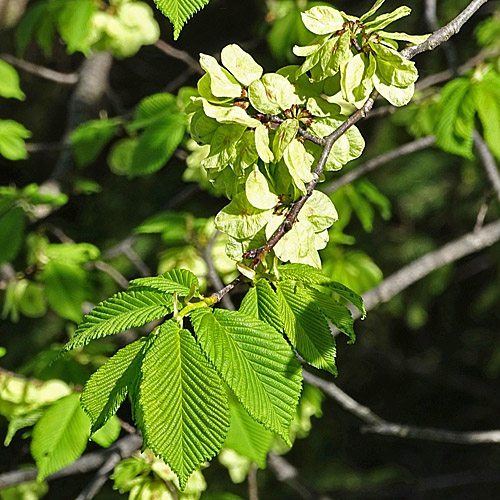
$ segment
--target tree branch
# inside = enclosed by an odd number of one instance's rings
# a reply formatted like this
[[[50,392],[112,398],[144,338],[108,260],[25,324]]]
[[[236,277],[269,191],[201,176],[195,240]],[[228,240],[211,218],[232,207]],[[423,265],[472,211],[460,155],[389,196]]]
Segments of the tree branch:
[[[479,157],[486,171],[486,173],[496,193],[497,198],[500,203],[500,175],[493,155],[487,144],[476,129],[473,132],[473,142]]]
[[[0,55],[0,59],[22,70],[47,80],[66,85],[73,85],[77,83],[80,77],[79,72],[69,73],[62,73],[21,59],[9,54],[4,53]]]
[[[402,438],[409,438],[459,444],[500,443],[500,430],[460,432],[446,430],[442,429],[404,425],[387,421],[383,419],[375,413],[369,408],[360,404],[342,390],[334,383],[317,377],[309,372],[303,371],[304,380],[309,383],[319,388],[327,395],[339,403],[341,407],[358,418],[367,425],[361,428],[362,432],[374,433]]]
[[[196,73],[203,75],[204,71],[196,60],[190,56],[187,52],[177,49],[173,47],[164,41],[160,39],[153,45],[156,47],[164,53],[164,54],[182,61],[192,70]]]
[[[122,459],[130,456],[142,446],[142,437],[138,434],[133,434],[120,439],[109,448],[104,449],[84,455],[78,459],[73,463],[49,476],[45,479],[48,481],[77,474],[84,474],[100,468],[108,459],[111,454],[118,452]],[[0,490],[8,487],[35,480],[37,476],[38,472],[37,468],[32,468],[9,472],[4,474],[0,475]]]
[[[430,135],[405,144],[386,153],[380,155],[367,161],[355,169],[348,172],[338,179],[328,184],[321,189],[326,194],[330,194],[342,187],[354,181],[377,168],[389,162],[417,151],[419,151],[433,145],[435,142],[435,137]]]

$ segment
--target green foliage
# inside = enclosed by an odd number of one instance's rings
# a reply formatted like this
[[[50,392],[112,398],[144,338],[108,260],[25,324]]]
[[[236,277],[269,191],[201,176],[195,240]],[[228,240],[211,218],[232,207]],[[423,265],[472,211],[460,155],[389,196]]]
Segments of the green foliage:
[[[17,160],[26,159],[28,156],[26,149],[25,140],[26,139],[31,137],[31,132],[18,122],[11,120],[0,120],[0,154],[9,160]]]
[[[10,65],[4,61],[0,59],[0,96],[7,98],[14,98],[20,100],[25,100],[25,95],[20,88],[19,83],[19,78],[17,73],[15,69]]]
[[[184,25],[189,18],[204,7],[210,0],[155,0],[155,2],[160,11],[169,18],[173,25],[174,29],[174,39],[177,40]]]
[[[142,369],[143,377],[139,388],[140,404],[140,419],[146,443],[154,453],[168,463],[179,479],[181,490],[185,487],[188,479],[192,472],[218,452],[225,438],[229,424],[226,395],[220,380],[215,371],[207,362],[191,334],[185,330],[181,330],[176,323],[169,321],[160,326],[154,345],[145,353]]]

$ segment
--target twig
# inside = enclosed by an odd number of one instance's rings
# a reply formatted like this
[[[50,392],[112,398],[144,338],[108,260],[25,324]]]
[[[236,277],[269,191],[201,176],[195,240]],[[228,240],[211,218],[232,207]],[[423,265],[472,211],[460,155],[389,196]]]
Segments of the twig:
[[[408,143],[393,150],[378,156],[370,160],[353,170],[348,172],[338,179],[328,184],[320,189],[326,194],[330,194],[334,192],[338,189],[354,181],[375,169],[391,161],[401,157],[426,148],[434,144],[435,140],[434,136],[430,135]]]
[[[97,260],[99,261],[89,262],[89,265],[100,271],[105,273],[109,275],[118,285],[124,289],[128,288],[129,284],[128,280],[117,270],[113,267],[107,263],[101,260]]]
[[[466,8],[462,12],[446,25],[433,33],[423,43],[405,48],[401,53],[402,56],[409,59],[420,53],[434,49],[446,41],[459,32],[461,28],[483,4],[484,4],[489,0],[472,0]]]
[[[373,433],[392,436],[403,438],[409,438],[459,444],[500,443],[500,430],[460,432],[434,428],[412,426],[395,423],[384,420],[369,408],[360,404],[342,390],[334,383],[317,377],[309,372],[303,371],[304,380],[309,383],[319,388],[328,396],[332,398],[340,404],[345,410],[354,415],[366,424],[361,429],[362,432]]]
[[[47,80],[66,85],[73,85],[77,83],[80,77],[79,72],[69,73],[63,73],[20,59],[12,55],[3,53],[0,58],[11,65],[42,78]]]
[[[95,452],[84,455],[78,459],[72,464],[62,469],[47,477],[46,480],[48,481],[77,474],[84,474],[99,468],[105,463],[110,455],[117,451],[119,452],[121,457],[125,458],[130,456],[142,446],[142,437],[138,434],[134,434],[122,438],[108,448]],[[0,475],[0,490],[8,487],[35,480],[38,473],[37,467],[10,472]]]
[[[254,461],[251,465],[247,478],[248,482],[249,500],[259,500],[258,489],[257,475],[258,467]]]
[[[177,49],[168,44],[164,40],[159,40],[153,45],[156,47],[164,53],[164,54],[182,61],[195,72],[203,76],[204,71],[196,60],[190,56],[187,52]]]
[[[213,259],[212,253],[213,247],[220,233],[216,231],[206,246],[203,252],[203,257],[207,265],[207,276],[210,281],[212,286],[216,289],[220,289],[224,287],[223,283],[219,276],[214,264]],[[222,302],[225,308],[229,310],[234,310],[236,309],[229,295],[222,296]]]
[[[129,246],[124,246],[122,252],[136,268],[139,272],[142,277],[151,276],[151,271],[150,269],[137,253],[131,245],[127,245]]]
[[[258,113],[255,118],[259,119],[263,123],[271,123],[276,125],[274,126],[278,126],[286,120],[275,115],[269,114],[264,114]],[[325,143],[325,139],[312,134],[308,132],[299,126],[298,131],[299,135],[312,142],[323,147]]]
[[[482,163],[486,171],[486,173],[496,193],[497,198],[500,203],[500,175],[493,155],[487,144],[476,129],[473,132],[473,142]]]
[[[476,231],[471,232],[449,243],[434,251],[427,254],[399,270],[376,287],[362,295],[367,312],[380,303],[386,302],[411,285],[434,271],[465,256],[486,248],[492,245],[500,240],[500,219]],[[360,318],[359,313],[353,311],[353,317]]]
[[[296,491],[296,492],[303,500],[330,500],[329,497],[320,494],[310,486],[305,484],[303,480],[300,477],[298,470],[283,457],[272,452],[270,452],[267,457],[267,464],[273,472],[278,480],[286,484]]]
[[[483,202],[481,205],[480,209],[476,217],[476,222],[473,230],[474,232],[478,231],[483,227],[485,218],[488,211],[489,207],[487,203]]]

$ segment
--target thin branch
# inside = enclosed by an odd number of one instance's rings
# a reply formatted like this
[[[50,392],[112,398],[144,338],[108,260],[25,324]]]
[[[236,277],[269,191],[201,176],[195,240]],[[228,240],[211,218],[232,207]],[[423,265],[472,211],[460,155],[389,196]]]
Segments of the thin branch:
[[[133,434],[120,439],[108,448],[104,449],[84,455],[68,466],[47,477],[47,481],[78,474],[84,474],[102,467],[110,455],[117,451],[119,452],[121,457],[125,458],[130,456],[142,446],[142,437],[138,434]],[[9,472],[0,475],[0,490],[12,486],[35,480],[38,473],[38,469],[34,467],[32,468]]]
[[[423,43],[405,48],[401,53],[402,56],[409,59],[420,53],[434,49],[446,41],[459,32],[462,27],[482,5],[486,3],[489,0],[472,0],[466,8],[462,12],[446,25],[433,33]]]
[[[249,500],[259,500],[258,489],[257,474],[258,466],[254,461],[251,465],[247,478],[248,484]]]
[[[309,372],[305,371],[303,373],[305,381],[319,388],[328,396],[338,402],[341,407],[358,418],[367,425],[361,428],[361,432],[373,433],[392,436],[402,438],[409,438],[459,444],[500,443],[500,430],[459,432],[433,428],[404,425],[387,421],[383,419],[366,406],[360,404],[342,390],[334,383],[317,377]]]
[[[80,77],[79,72],[69,73],[63,73],[20,59],[12,55],[3,53],[4,54],[0,54],[0,59],[22,70],[47,80],[66,85],[73,85],[77,83]]]
[[[203,76],[204,72],[199,63],[186,52],[175,48],[168,44],[163,40],[159,40],[153,45],[165,54],[169,56],[177,59],[183,62],[196,73],[197,73]]]
[[[479,157],[486,171],[486,173],[496,193],[497,198],[500,203],[500,175],[493,155],[487,144],[476,129],[473,132],[473,142]]]
[[[269,114],[264,114],[258,113],[255,117],[263,123],[269,123],[273,124],[277,127],[286,120],[275,115]],[[312,134],[308,132],[299,126],[298,131],[299,135],[312,142],[323,147],[325,143],[325,139]]]
[[[216,289],[220,289],[224,287],[223,283],[219,276],[214,264],[212,255],[213,247],[220,233],[216,231],[206,246],[203,252],[203,257],[207,265],[207,276],[209,279],[212,286]],[[236,309],[229,295],[226,295],[221,298],[223,304],[226,309],[234,311]]]
[[[97,260],[99,261],[89,262],[89,265],[94,268],[109,275],[121,288],[126,289],[128,288],[129,284],[128,280],[117,270],[113,267],[107,263],[101,260]]]
[[[488,247],[500,240],[500,219],[476,231],[471,232],[449,243],[434,251],[427,254],[399,270],[376,287],[363,294],[364,305],[367,311],[381,303],[386,302],[411,285],[436,270],[463,257]],[[359,313],[354,312],[352,317],[359,318]]]
[[[366,162],[355,169],[348,172],[338,179],[328,184],[320,189],[326,194],[330,194],[342,187],[354,181],[377,168],[389,162],[417,151],[419,151],[433,145],[435,142],[435,137],[431,135],[415,140],[386,153],[380,155]]]

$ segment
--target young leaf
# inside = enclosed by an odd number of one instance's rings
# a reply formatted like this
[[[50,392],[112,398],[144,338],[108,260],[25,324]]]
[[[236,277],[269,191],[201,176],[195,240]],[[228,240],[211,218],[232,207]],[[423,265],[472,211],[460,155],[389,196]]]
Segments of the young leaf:
[[[121,430],[120,420],[114,414],[106,423],[105,425],[91,435],[90,439],[102,447],[107,448],[117,440],[120,434]]]
[[[189,18],[208,4],[209,0],[192,0],[188,2],[181,0],[154,0],[159,10],[166,16],[167,16],[173,25],[174,29],[174,40],[177,40],[184,25]]]
[[[247,178],[245,185],[245,191],[249,202],[256,208],[266,210],[274,207],[278,204],[279,200],[278,196],[270,191],[268,182],[265,176],[260,171],[256,164]]]
[[[386,98],[389,103],[399,107],[408,104],[414,95],[415,87],[413,83],[408,86],[403,88],[397,87],[383,79],[380,76],[376,71],[373,80],[375,88],[382,96]]]
[[[143,376],[140,387],[139,403],[142,411],[142,429],[146,443],[156,455],[166,461],[178,477],[181,489],[183,490],[191,473],[220,450],[229,426],[227,402],[227,398],[218,375],[205,359],[190,332],[180,329],[176,323],[169,321],[160,326],[158,337],[145,355],[142,368]]]
[[[26,149],[25,139],[30,138],[32,133],[19,123],[13,120],[0,120],[0,154],[9,160],[17,160],[26,159],[28,156]]]
[[[402,6],[389,13],[383,14],[379,16],[374,20],[370,22],[365,23],[365,29],[366,33],[370,33],[381,29],[386,27],[386,26],[399,19],[409,15],[411,13],[411,9],[406,6]]]
[[[260,123],[255,130],[255,142],[257,151],[259,156],[264,163],[270,163],[274,160],[274,156],[269,146],[270,143],[269,138],[269,132],[266,126]]]
[[[391,40],[406,41],[412,44],[419,44],[424,42],[431,34],[417,35],[412,35],[404,33],[398,32],[392,32],[378,31],[377,29],[377,33],[380,39],[385,40]]]
[[[96,7],[92,0],[74,0],[71,2],[62,4],[63,8],[59,13],[58,20],[58,26],[61,36],[67,45],[67,49],[69,53],[80,51],[86,55],[90,53],[89,37],[92,27],[91,20],[93,15],[96,11]]]
[[[14,98],[20,100],[24,100],[26,96],[22,91],[19,86],[19,78],[17,73],[15,69],[10,65],[4,61],[0,59],[0,96],[7,98]]]
[[[273,434],[252,418],[249,415],[241,404],[231,395],[229,395],[229,405],[230,425],[227,437],[224,446],[251,460],[256,462],[260,468],[265,468],[266,464],[266,457],[274,437]]]
[[[385,1],[386,0],[376,0],[374,4],[370,9],[369,11],[364,14],[360,17],[360,21],[363,21],[367,19],[373,15],[382,5]]]
[[[278,283],[277,288],[280,315],[283,319],[286,335],[297,351],[308,363],[317,368],[326,370],[337,376],[337,370],[335,364],[335,358],[336,352],[335,341],[328,324],[320,309],[316,305],[304,289],[294,283],[282,281]]]
[[[81,397],[81,405],[91,419],[92,425],[92,432],[98,431],[116,412],[124,400],[132,385],[136,383],[136,379],[140,377],[140,372],[143,356],[150,344],[148,338],[142,338],[121,349],[94,373],[87,382]]]
[[[236,311],[200,309],[190,316],[198,341],[203,351],[232,391],[251,416],[270,430],[280,435],[285,441],[289,442],[288,428],[293,417],[300,393],[301,385],[300,367],[287,343],[276,330],[264,322]]]
[[[209,76],[210,78],[210,86],[213,95],[217,97],[226,97],[239,98],[242,94],[242,87],[234,77],[224,68],[222,68],[214,57],[206,54],[200,54],[200,64]]]
[[[241,303],[239,311],[243,314],[257,318],[273,327],[280,333],[283,328],[282,321],[279,315],[278,306],[278,300],[276,294],[266,279],[260,279],[249,290],[243,299]]]
[[[221,52],[221,59],[222,63],[240,83],[246,86],[250,85],[254,80],[258,80],[262,75],[263,71],[262,67],[256,63],[252,56],[251,56],[237,45],[234,43],[223,48]]]
[[[272,148],[274,155],[276,163],[283,157],[285,150],[288,146],[295,138],[297,134],[299,126],[298,120],[294,119],[287,119],[281,123],[276,132],[273,142]]]
[[[98,304],[83,320],[76,331],[73,338],[65,345],[64,350],[67,351],[88,344],[91,340],[118,333],[133,327],[141,326],[151,321],[162,317],[173,311],[173,300],[171,295],[153,290],[132,290],[127,292],[120,292],[108,299]]]
[[[26,218],[24,210],[20,207],[17,206],[13,207],[0,217],[0,265],[5,262],[10,262],[16,257],[20,250],[23,240],[25,230]]]
[[[261,79],[252,82],[248,88],[249,99],[253,107],[261,113],[278,114],[282,111],[288,109],[294,104],[298,104],[298,98],[295,93],[293,85],[284,77],[275,73],[268,73],[263,75]]]
[[[310,9],[302,14],[302,21],[308,30],[316,34],[321,35],[331,33],[342,28],[344,21],[339,11],[331,7],[325,6],[318,6]]]
[[[163,292],[172,293],[176,292],[181,296],[188,296],[193,289],[196,297],[198,296],[199,288],[198,278],[190,271],[185,269],[173,269],[155,277],[140,278],[130,281],[131,286],[152,288]]]
[[[85,450],[90,433],[90,422],[80,405],[80,394],[72,393],[60,399],[51,406],[40,419],[35,426],[31,446],[31,452],[36,462],[38,469],[38,480],[42,480],[51,474],[76,460]]]

